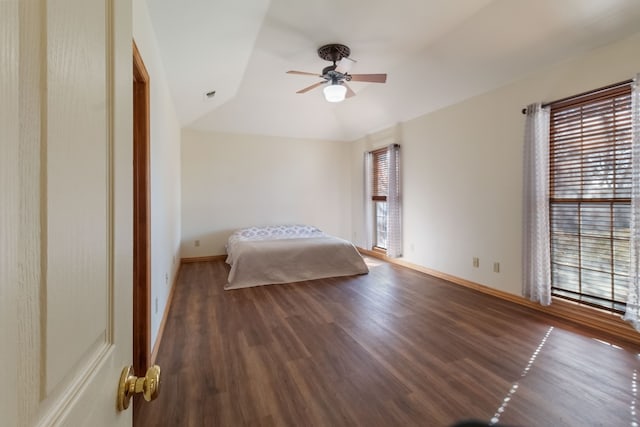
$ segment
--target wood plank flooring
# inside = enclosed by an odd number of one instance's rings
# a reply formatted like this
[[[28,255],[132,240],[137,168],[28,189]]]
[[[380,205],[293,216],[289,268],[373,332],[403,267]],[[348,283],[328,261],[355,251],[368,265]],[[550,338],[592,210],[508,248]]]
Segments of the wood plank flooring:
[[[446,426],[468,419],[517,426],[633,426],[639,423],[637,385],[640,362],[640,349],[528,309],[408,269],[369,258],[369,275],[224,291],[228,267],[221,261],[183,264],[157,359],[162,369],[161,392],[156,402],[140,404],[135,413],[136,426]]]

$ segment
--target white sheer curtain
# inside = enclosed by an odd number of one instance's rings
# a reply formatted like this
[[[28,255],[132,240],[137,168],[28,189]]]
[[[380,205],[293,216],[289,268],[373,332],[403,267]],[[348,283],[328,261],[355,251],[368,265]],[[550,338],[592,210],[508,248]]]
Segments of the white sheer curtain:
[[[549,305],[551,300],[550,248],[549,223],[549,191],[548,187],[549,161],[549,111],[538,103],[529,105],[526,112],[524,151],[523,204],[523,295],[533,301],[539,302],[543,305]]]
[[[400,145],[396,144],[392,144],[388,147],[389,161],[389,174],[387,204],[387,256],[395,258],[402,256],[402,230],[401,191],[400,154]]]
[[[630,259],[629,284],[626,311],[623,319],[630,321],[636,329],[640,331],[640,91],[639,87],[640,81],[640,74],[638,74],[632,84],[632,180],[631,209]]]
[[[364,155],[364,224],[365,248],[370,250],[373,246],[373,205],[371,200],[372,198],[372,183],[373,179],[372,175],[373,169],[372,165],[373,159],[373,154],[370,152],[365,152]]]

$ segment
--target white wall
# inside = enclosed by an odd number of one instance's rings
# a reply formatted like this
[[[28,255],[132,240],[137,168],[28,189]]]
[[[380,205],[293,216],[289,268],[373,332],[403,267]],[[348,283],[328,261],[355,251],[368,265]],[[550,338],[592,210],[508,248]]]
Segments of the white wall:
[[[314,225],[333,235],[350,238],[351,190],[349,159],[351,149],[349,143],[340,142],[203,132],[184,128],[182,135],[182,257],[194,257],[225,254],[225,242],[234,229],[248,226],[290,223],[304,223]],[[197,240],[201,241],[199,248],[193,243]]]
[[[180,231],[180,140],[181,136],[180,127],[169,90],[155,35],[148,12],[146,2],[142,0],[133,0],[133,36],[150,77],[150,137],[151,245],[151,280],[152,316],[151,347],[154,345],[172,284],[179,265]]]
[[[550,101],[632,78],[640,69],[640,33],[630,38],[568,60],[499,89],[436,112],[422,116],[387,130],[353,142],[351,156],[352,178],[352,237],[356,244],[364,246],[362,208],[362,152],[394,141],[402,145],[404,196],[404,259],[419,265],[515,294],[521,294],[521,269],[522,163],[524,120],[521,109],[531,102]],[[472,268],[473,256],[480,257],[480,268]],[[500,274],[492,271],[493,262],[500,262]]]

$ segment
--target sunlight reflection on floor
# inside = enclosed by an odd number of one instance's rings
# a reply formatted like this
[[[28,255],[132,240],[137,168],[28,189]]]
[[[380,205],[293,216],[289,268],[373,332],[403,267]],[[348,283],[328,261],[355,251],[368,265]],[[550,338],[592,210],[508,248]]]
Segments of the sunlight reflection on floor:
[[[366,264],[369,268],[377,267],[383,265],[384,263],[384,261],[378,260],[374,258],[368,257],[363,257],[364,260]]]
[[[613,348],[623,350],[623,348],[614,344],[608,342],[600,339],[594,338],[592,338],[596,341],[606,345]]]
[[[632,398],[630,410],[631,410],[631,427],[638,427],[638,423],[636,410],[637,400],[637,369],[634,370],[632,377]]]
[[[489,423],[489,425],[494,425],[499,422],[499,418],[504,412],[507,406],[511,399],[516,393],[519,386],[519,380],[513,383],[512,386],[507,395]],[[520,380],[527,376],[533,365],[538,355],[542,349],[551,333],[555,327],[550,327],[538,346],[531,356],[526,367],[522,372],[520,376]]]

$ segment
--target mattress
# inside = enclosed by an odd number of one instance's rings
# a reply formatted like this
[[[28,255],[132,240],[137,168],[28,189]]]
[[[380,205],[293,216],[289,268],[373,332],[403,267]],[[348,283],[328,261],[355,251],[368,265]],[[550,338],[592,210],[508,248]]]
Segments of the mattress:
[[[227,262],[231,267],[225,289],[232,289],[274,284],[288,283],[332,277],[355,275],[368,273],[368,267],[352,242],[329,235],[314,227],[306,225],[284,225],[282,226],[254,227],[238,230],[232,234],[227,243]]]

